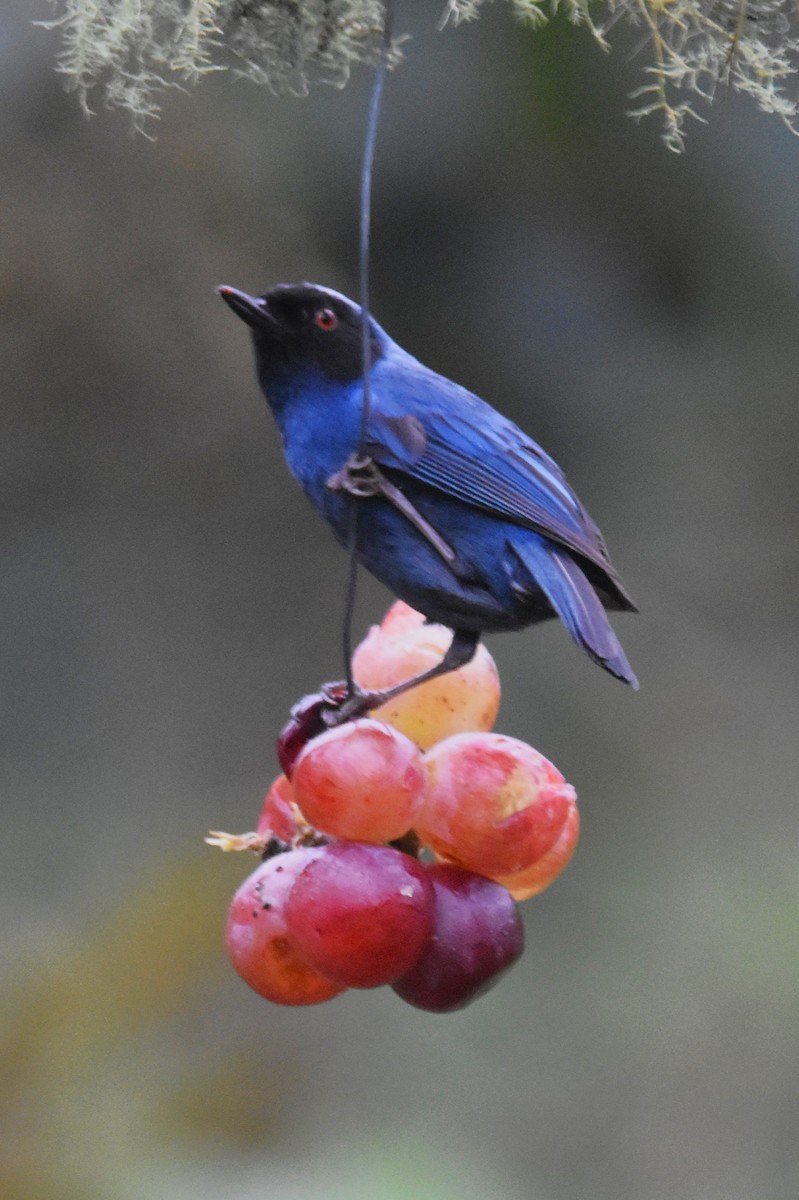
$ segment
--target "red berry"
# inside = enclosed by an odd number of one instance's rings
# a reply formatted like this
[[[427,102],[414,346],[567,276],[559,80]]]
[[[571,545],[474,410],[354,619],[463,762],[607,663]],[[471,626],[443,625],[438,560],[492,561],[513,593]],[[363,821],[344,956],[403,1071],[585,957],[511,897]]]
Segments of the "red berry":
[[[347,684],[338,682],[324,685],[321,692],[304,696],[292,707],[289,720],[278,736],[276,748],[278,760],[283,771],[288,778],[292,778],[293,768],[297,758],[308,742],[328,729],[323,716],[334,706],[344,700],[347,694]]]
[[[552,764],[526,743],[494,733],[460,734],[435,745],[427,754],[428,786],[414,827],[423,841],[443,858],[489,877],[503,876],[527,869],[556,844],[575,799],[574,790]]]
[[[227,949],[233,967],[251,988],[267,999],[285,1005],[309,1005],[329,1000],[344,990],[343,986],[324,977],[308,965],[289,934],[285,919],[286,899],[298,875],[320,853],[316,847],[283,853],[261,864],[242,884],[233,898],[227,925]]]
[[[578,841],[580,824],[579,813],[575,800],[571,806],[560,835],[551,849],[529,867],[513,874],[495,877],[497,882],[505,886],[515,900],[519,901],[527,899],[539,893],[549,886],[559,875],[571,859]]]
[[[398,995],[411,1005],[432,1012],[447,1012],[464,1007],[491,988],[522,953],[524,942],[523,927],[515,905],[507,890],[497,883],[453,865],[435,863],[429,869],[435,900],[433,933],[423,953],[409,972],[392,986]]]
[[[273,837],[290,844],[298,832],[298,821],[299,813],[294,802],[292,786],[285,775],[280,775],[272,784],[265,798],[255,833],[266,839]]]
[[[368,719],[362,719],[328,731],[308,744],[296,761],[293,778],[294,796],[306,820],[321,831],[343,839],[381,844],[400,838],[411,827],[425,782],[425,769],[421,753],[411,741],[390,726]]]
[[[368,988],[392,982],[407,972],[423,950],[432,928],[433,894],[427,871],[417,860],[390,847],[351,842],[340,842],[321,847],[296,880],[286,903],[286,924],[304,959],[325,976],[349,987]]]

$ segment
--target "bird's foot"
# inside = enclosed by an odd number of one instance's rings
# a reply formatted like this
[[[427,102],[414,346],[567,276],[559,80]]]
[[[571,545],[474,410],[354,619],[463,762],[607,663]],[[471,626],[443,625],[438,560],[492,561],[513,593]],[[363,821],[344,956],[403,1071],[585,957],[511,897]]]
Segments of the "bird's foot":
[[[277,738],[277,755],[283,772],[290,778],[297,758],[309,741],[327,730],[357,719],[383,704],[390,693],[368,691],[355,686],[351,691],[346,681],[336,681],[323,684],[318,692],[304,696],[292,707],[289,720]]]
[[[452,547],[420,512],[400,488],[389,480],[370,456],[354,454],[350,456],[344,466],[327,480],[326,485],[329,490],[336,492],[345,492],[357,498],[368,498],[380,495],[404,516],[421,534],[458,578],[470,578],[473,574],[471,568],[464,569]]]
[[[354,682],[351,687],[345,680],[322,684],[319,692],[305,696],[291,709],[290,719],[277,739],[277,756],[284,772],[290,779],[296,759],[309,741],[326,731],[360,718],[423,683],[466,665],[473,657],[479,641],[479,632],[455,630],[451,643],[441,661],[433,667],[388,689],[382,690],[363,689]]]
[[[359,498],[367,498],[382,493],[386,481],[373,459],[366,455],[352,454],[341,469],[333,474],[326,482],[327,489],[336,492],[344,492]]]
[[[327,728],[335,728],[350,721],[359,719],[384,704],[397,694],[396,689],[385,691],[374,691],[360,688],[356,684],[343,701],[330,703],[322,712],[322,718]],[[409,681],[410,686],[416,681]]]
[[[347,684],[325,685],[338,689],[331,698],[332,702],[322,716],[326,726],[332,728],[363,716],[422,684],[455,670],[471,661],[476,651],[480,636],[478,632],[455,630],[449,647],[440,662],[423,672],[384,690],[366,690],[354,684],[352,690],[345,691]]]

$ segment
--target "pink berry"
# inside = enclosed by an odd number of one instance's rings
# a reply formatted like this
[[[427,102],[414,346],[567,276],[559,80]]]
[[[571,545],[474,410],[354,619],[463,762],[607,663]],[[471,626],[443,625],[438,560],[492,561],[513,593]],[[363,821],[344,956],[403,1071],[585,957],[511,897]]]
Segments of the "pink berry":
[[[295,799],[307,821],[319,830],[339,838],[381,844],[400,838],[411,828],[425,782],[425,769],[421,753],[409,739],[389,726],[367,718],[331,729],[309,743],[296,761],[292,780]]]
[[[234,896],[228,917],[226,942],[231,963],[243,980],[261,996],[276,1003],[287,1005],[309,1005],[329,1000],[344,990],[343,985],[324,977],[310,966],[298,950],[286,927],[285,914],[286,900],[299,874],[320,851],[316,848],[307,848],[281,854],[261,864],[243,883]]]
[[[460,669],[408,691],[374,711],[374,716],[402,731],[424,750],[454,733],[492,729],[498,711],[500,695],[499,679],[492,657],[484,646],[480,645],[472,661]],[[383,690],[425,671],[440,661],[452,638],[452,632],[441,625],[425,624],[423,615],[398,600],[390,609],[379,626],[373,626],[354,653],[353,668],[356,681],[366,689]]]
[[[423,842],[445,859],[492,878],[525,871],[556,844],[575,799],[574,790],[552,764],[526,743],[502,735],[480,732],[458,735],[435,745],[427,754],[428,782],[424,800],[414,826]]]
[[[571,805],[559,837],[550,850],[529,867],[513,874],[495,877],[497,882],[501,883],[516,901],[525,900],[543,891],[558,877],[570,860],[578,843],[580,824],[579,811],[575,800]]]
[[[280,775],[272,784],[265,798],[255,833],[266,839],[273,837],[290,844],[299,831],[298,823],[299,813],[293,798],[293,792],[291,784],[285,775]]]
[[[286,923],[291,936],[302,955],[320,974],[349,987],[367,988],[393,982],[407,972],[420,955],[431,933],[433,914],[433,891],[426,869],[413,858],[389,847],[339,841],[320,848],[296,880],[286,903]]]
[[[435,864],[428,868],[435,898],[433,934],[421,956],[407,974],[393,985],[395,992],[410,1005],[432,1012],[448,1012],[465,1006],[491,988],[522,953],[524,942],[523,928],[516,906],[506,890],[497,883],[453,865]]]

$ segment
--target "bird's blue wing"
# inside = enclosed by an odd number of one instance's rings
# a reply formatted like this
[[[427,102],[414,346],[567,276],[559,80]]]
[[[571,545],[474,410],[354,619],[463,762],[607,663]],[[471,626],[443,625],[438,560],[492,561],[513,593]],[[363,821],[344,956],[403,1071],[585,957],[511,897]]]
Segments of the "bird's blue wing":
[[[415,363],[416,371],[409,381],[407,370],[400,384],[382,385],[369,418],[369,454],[382,466],[399,471],[443,493],[542,534],[597,564],[614,582],[619,583],[599,531],[574,494],[559,466],[530,438],[490,406],[463,389]]]

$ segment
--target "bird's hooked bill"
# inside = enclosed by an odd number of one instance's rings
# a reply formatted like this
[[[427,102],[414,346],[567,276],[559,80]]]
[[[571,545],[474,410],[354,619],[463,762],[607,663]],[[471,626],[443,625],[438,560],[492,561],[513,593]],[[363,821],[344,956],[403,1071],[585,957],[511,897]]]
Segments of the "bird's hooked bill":
[[[226,285],[220,285],[216,288],[218,293],[237,316],[253,329],[263,329],[265,325],[275,324],[274,319],[268,311],[264,300],[250,295],[236,288]]]

